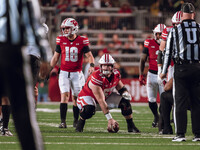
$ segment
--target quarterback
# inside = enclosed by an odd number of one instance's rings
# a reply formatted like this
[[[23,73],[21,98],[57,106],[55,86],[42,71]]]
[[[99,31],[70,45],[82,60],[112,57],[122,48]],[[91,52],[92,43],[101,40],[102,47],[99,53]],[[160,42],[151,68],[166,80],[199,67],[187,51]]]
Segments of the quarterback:
[[[61,54],[61,61],[59,79],[59,86],[61,93],[60,114],[61,119],[61,123],[58,128],[66,128],[66,116],[69,98],[70,96],[70,89],[72,89],[73,96],[72,100],[73,99],[76,101],[77,96],[85,82],[84,76],[82,72],[83,57],[85,53],[85,55],[89,60],[90,65],[89,72],[91,74],[94,70],[94,58],[89,48],[89,41],[87,37],[77,35],[78,29],[78,24],[76,20],[72,18],[67,18],[62,22],[61,27],[61,31],[62,35],[59,35],[56,40],[56,49],[53,57],[50,64],[53,68],[58,62]],[[74,128],[76,125],[78,120],[79,114],[79,110],[77,106],[75,101],[73,106],[74,118]]]

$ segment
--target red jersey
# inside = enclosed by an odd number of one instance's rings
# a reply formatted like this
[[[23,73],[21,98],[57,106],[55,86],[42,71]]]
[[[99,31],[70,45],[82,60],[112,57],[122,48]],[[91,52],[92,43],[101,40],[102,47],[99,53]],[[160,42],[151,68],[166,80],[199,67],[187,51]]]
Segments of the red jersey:
[[[155,41],[157,40],[150,38],[152,39],[146,39],[144,43],[144,47],[145,47],[149,50],[147,52],[144,48],[143,52],[144,53],[148,55],[149,59],[149,70],[158,71],[157,63],[157,59],[159,48],[159,44]]]
[[[72,72],[82,71],[83,58],[84,52],[83,48],[89,45],[89,41],[87,37],[82,36],[78,36],[72,41],[71,41],[66,37],[62,35],[61,35],[56,38],[56,44],[60,46],[61,52],[58,53],[61,53],[61,67],[60,65],[61,70],[65,71]],[[87,50],[86,52],[88,52]]]
[[[93,84],[101,87],[104,93],[106,99],[112,92],[113,92],[115,88],[118,84],[121,79],[121,77],[120,72],[116,69],[114,69],[112,76],[111,74],[111,78],[112,78],[110,82],[108,80],[100,71],[101,70],[97,70],[92,73],[92,75],[90,75],[86,83],[82,89],[78,96],[80,97],[83,96],[90,96],[95,99],[96,103],[97,101],[92,91],[88,86],[88,82],[91,81]]]
[[[161,37],[165,42],[167,39],[168,34],[170,31],[172,27],[173,29],[173,26],[168,26],[170,27],[166,27],[163,31]]]

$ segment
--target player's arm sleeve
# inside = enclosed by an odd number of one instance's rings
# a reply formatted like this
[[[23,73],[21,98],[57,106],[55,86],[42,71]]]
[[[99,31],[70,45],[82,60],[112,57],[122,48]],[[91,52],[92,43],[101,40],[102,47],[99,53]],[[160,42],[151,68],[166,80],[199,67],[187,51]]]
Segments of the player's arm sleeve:
[[[83,48],[83,52],[86,53],[90,52],[91,51],[89,47],[90,46],[84,46]]]
[[[163,55],[161,50],[159,50],[157,58],[157,64],[162,64],[162,59]]]
[[[59,53],[61,53],[61,49],[60,45],[56,45],[56,47],[55,51]]]
[[[144,47],[142,53],[147,54],[145,55],[149,56],[149,52],[147,47]]]

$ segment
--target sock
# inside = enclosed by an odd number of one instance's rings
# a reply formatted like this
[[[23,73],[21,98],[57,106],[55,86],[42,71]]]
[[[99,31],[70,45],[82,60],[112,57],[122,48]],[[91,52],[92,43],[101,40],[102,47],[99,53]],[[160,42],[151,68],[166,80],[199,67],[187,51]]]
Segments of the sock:
[[[10,105],[2,105],[2,109],[3,119],[3,128],[8,128],[8,126],[10,115]]]
[[[73,106],[73,111],[74,119],[77,120],[78,120],[79,116],[79,108],[77,106]]]
[[[135,127],[135,125],[132,118],[128,119],[126,119],[127,124],[130,125],[134,125]]]
[[[149,102],[149,107],[151,110],[154,116],[158,116],[158,112],[157,109],[158,107],[156,102]]]
[[[65,123],[66,119],[67,113],[68,104],[64,103],[60,103],[60,112],[61,122],[64,123]]]

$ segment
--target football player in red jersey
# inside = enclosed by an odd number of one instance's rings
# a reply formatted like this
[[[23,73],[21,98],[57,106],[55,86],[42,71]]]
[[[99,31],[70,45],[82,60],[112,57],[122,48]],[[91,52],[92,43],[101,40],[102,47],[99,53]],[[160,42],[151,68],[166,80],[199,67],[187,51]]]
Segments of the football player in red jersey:
[[[146,85],[146,81],[143,75],[145,66],[145,62],[147,61],[147,58],[149,58],[149,68],[147,76],[147,93],[149,104],[149,106],[154,116],[154,119],[152,123],[152,127],[156,127],[158,126],[159,116],[157,109],[158,108],[156,100],[158,91],[160,95],[164,90],[164,85],[159,85],[157,81],[157,74],[158,70],[157,63],[157,56],[158,54],[161,37],[161,34],[164,29],[166,26],[163,24],[159,24],[154,28],[153,32],[154,34],[154,38],[150,38],[145,40],[144,45],[143,53],[141,54],[139,70],[139,77],[140,85]]]
[[[78,96],[77,103],[78,108],[81,110],[80,113],[80,118],[77,125],[76,130],[78,132],[83,132],[83,130],[85,123],[86,119],[90,118],[94,115],[96,110],[102,110],[104,114],[108,121],[108,130],[113,126],[118,123],[113,119],[109,111],[109,108],[121,108],[121,112],[122,114],[125,118],[127,123],[128,131],[129,132],[139,133],[140,132],[135,125],[132,118],[132,110],[130,102],[132,98],[131,96],[123,84],[121,80],[121,76],[119,71],[116,69],[114,69],[114,65],[115,61],[110,54],[105,54],[99,59],[100,69],[96,70],[88,79],[86,83],[81,91]],[[120,94],[113,93],[114,89],[116,89],[119,93]]]
[[[171,20],[172,22],[172,26],[169,26],[164,29],[162,33],[160,47],[158,48],[160,48],[157,59],[158,71],[158,83],[161,84],[163,83],[163,81],[160,77],[159,74],[161,73],[162,67],[162,54],[164,51],[166,44],[168,34],[173,27],[181,23],[181,11],[177,11],[173,16]],[[168,69],[168,79],[172,79],[171,78],[173,74],[173,66],[174,64],[172,60],[171,64]]]
[[[82,72],[82,66],[84,53],[89,60],[90,66],[89,71],[90,75],[94,70],[94,58],[89,48],[89,42],[88,38],[83,36],[77,35],[78,29],[78,24],[76,20],[72,18],[68,18],[63,21],[61,25],[61,29],[62,35],[59,35],[56,40],[56,49],[53,57],[50,63],[51,67],[55,67],[59,59],[59,58],[61,54],[61,61],[59,79],[59,86],[61,93],[60,114],[61,119],[61,123],[58,128],[66,128],[66,116],[69,98],[70,98],[70,89],[72,89],[73,96],[75,101],[78,94],[83,86],[85,82],[84,76]],[[79,110],[77,106],[76,107],[76,102],[74,102],[73,110],[74,114],[74,128],[76,125],[78,120],[79,114]]]

